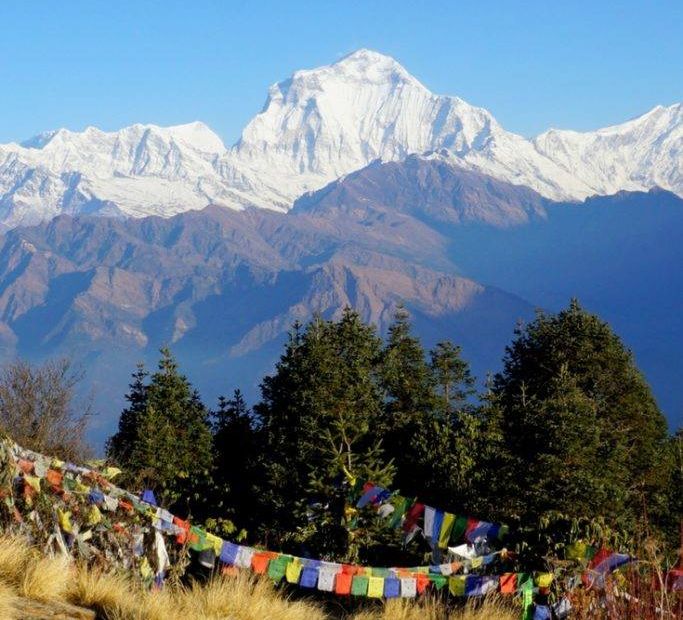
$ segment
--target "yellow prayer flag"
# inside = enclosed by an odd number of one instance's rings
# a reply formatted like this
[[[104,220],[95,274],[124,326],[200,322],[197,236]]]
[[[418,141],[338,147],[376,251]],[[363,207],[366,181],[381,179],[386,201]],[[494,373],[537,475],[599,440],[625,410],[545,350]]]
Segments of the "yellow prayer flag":
[[[299,583],[299,579],[302,569],[302,565],[298,559],[294,559],[293,561],[287,564],[285,571],[285,577],[288,583],[295,584]]]
[[[471,559],[471,568],[478,568],[482,566],[483,564],[483,557],[479,556]]]
[[[71,511],[64,511],[60,509],[57,509],[58,522],[60,527],[64,532],[69,533],[73,533],[73,525],[71,521]]]
[[[78,493],[89,493],[91,489],[88,486],[77,480],[74,486],[74,491]]]
[[[101,513],[99,509],[96,505],[91,505],[88,511],[86,523],[91,526],[97,525],[102,521],[102,517]]]
[[[438,544],[439,548],[443,549],[447,548],[451,534],[452,529],[455,521],[455,515],[445,512],[441,527],[438,540]]]
[[[223,544],[223,540],[217,536],[208,532],[206,535],[206,543],[213,548],[216,555],[220,555],[222,548]]]
[[[148,561],[146,557],[143,557],[140,563],[140,573],[143,579],[148,579],[152,577],[153,573]]]
[[[450,593],[454,596],[464,596],[466,589],[466,576],[462,575],[456,576],[449,576],[449,587]]]
[[[37,476],[33,476],[25,475],[24,478],[25,482],[33,489],[37,492],[39,493],[40,491],[40,480]]]
[[[384,577],[374,577],[370,576],[368,583],[368,589],[367,596],[371,598],[382,598],[384,593]]]
[[[536,581],[538,587],[543,588],[549,588],[553,580],[553,573],[542,573],[537,576]]]
[[[101,473],[107,480],[111,480],[122,473],[122,470],[113,466],[109,466],[102,470]]]

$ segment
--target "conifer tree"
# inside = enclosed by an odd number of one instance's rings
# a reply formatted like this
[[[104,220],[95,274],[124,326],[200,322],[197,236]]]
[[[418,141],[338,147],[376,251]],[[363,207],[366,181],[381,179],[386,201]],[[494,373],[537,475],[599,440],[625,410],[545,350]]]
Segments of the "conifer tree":
[[[471,374],[468,363],[461,356],[461,349],[448,341],[441,341],[430,353],[432,374],[437,393],[436,407],[442,417],[447,418],[467,408],[468,400],[475,394],[474,385],[475,381]]]
[[[143,375],[139,369],[132,386],[129,401],[131,405],[124,413],[126,417],[118,432],[109,440],[110,454],[124,469],[127,480],[135,486],[149,488],[155,491],[158,499],[164,504],[186,512],[201,503],[197,490],[205,486],[211,463],[211,436],[207,411],[200,398],[185,376],[179,373],[177,364],[169,349],[163,347],[157,371],[151,376],[149,384],[142,388]]]
[[[254,423],[241,391],[236,389],[231,399],[220,396],[218,410],[213,413],[213,462],[212,517],[222,519],[229,518],[236,527],[250,531],[255,530],[260,523],[259,485],[262,485],[263,455],[261,451],[259,432]]]
[[[362,323],[356,312],[346,309],[339,321],[326,321],[317,316],[304,329],[296,325],[274,374],[263,381],[261,402],[256,409],[263,427],[268,464],[268,501],[272,509],[271,534],[280,537],[284,544],[295,541],[340,558],[349,552],[349,533],[345,511],[345,499],[348,492],[347,475],[373,480],[379,484],[389,484],[391,480],[391,464],[385,461],[376,423],[382,406],[377,374],[381,343],[373,328]],[[283,536],[287,532],[297,533],[288,540]]]
[[[425,472],[424,467],[426,459],[422,451],[425,444],[430,444],[434,438],[433,412],[436,404],[433,377],[420,341],[412,334],[409,314],[403,306],[398,306],[393,321],[389,328],[387,340],[382,357],[382,384],[385,394],[385,401],[382,418],[386,452],[395,462],[397,469],[396,483],[405,493],[419,493],[423,490]]]
[[[605,322],[587,312],[574,299],[568,308],[556,315],[540,313],[531,324],[517,330],[517,337],[507,351],[502,372],[496,376],[492,396],[500,421],[503,453],[497,455],[499,477],[496,501],[499,507],[529,523],[552,511],[560,511],[569,517],[604,516],[613,524],[633,530],[646,503],[654,513],[661,510],[667,473],[664,459],[667,436],[666,423],[643,376],[636,367],[632,355]]]
[[[118,430],[107,442],[106,449],[108,457],[120,463],[129,462],[136,439],[141,418],[146,409],[147,397],[147,388],[146,381],[148,374],[140,362],[132,376],[132,381],[129,385],[129,391],[125,398],[129,405],[122,412],[119,419]]]

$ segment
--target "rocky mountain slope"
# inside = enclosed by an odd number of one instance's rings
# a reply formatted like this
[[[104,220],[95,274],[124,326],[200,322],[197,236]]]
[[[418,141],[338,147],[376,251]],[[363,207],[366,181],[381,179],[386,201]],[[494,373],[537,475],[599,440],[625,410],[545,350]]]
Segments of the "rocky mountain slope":
[[[214,207],[163,218],[130,219],[64,215],[36,226],[16,228],[0,236],[0,357],[7,360],[18,354],[33,360],[68,353],[83,365],[103,416],[96,420],[95,439],[109,432],[136,361],[154,362],[159,345],[170,343],[184,367],[209,400],[238,386],[254,397],[260,377],[269,370],[293,321],[305,321],[315,312],[334,317],[348,304],[385,330],[396,305],[403,302],[413,315],[416,329],[428,345],[447,337],[462,345],[479,378],[497,367],[518,320],[529,320],[536,306],[557,310],[574,295],[614,324],[634,352],[673,421],[683,405],[683,393],[671,387],[672,374],[683,372],[678,351],[683,341],[679,312],[683,282],[673,266],[683,261],[683,200],[668,192],[626,193],[576,204],[554,203],[531,191],[475,172],[452,167],[443,157],[413,157],[401,162],[376,163],[297,201],[289,214],[254,208],[238,211]]]
[[[552,130],[531,141],[505,130],[488,111],[471,105],[457,97],[435,95],[393,59],[373,51],[360,50],[330,65],[297,73],[270,88],[264,109],[249,122],[235,146],[226,148],[220,138],[201,122],[167,128],[139,124],[110,133],[91,127],[79,133],[63,129],[39,135],[23,144],[0,144],[0,225],[6,228],[43,221],[60,214],[86,214],[166,217],[212,204],[238,209],[253,206],[286,212],[305,192],[314,191],[377,160],[401,162],[411,155],[437,153],[451,166],[481,172],[502,181],[529,188],[552,200],[574,200],[626,190],[647,190],[657,185],[683,196],[683,114],[681,105],[655,109],[639,118],[613,127],[585,133]]]

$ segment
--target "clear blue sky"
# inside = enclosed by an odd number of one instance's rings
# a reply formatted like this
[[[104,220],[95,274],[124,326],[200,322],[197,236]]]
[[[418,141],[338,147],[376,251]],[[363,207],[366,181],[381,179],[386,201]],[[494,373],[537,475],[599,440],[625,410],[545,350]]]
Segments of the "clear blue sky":
[[[550,127],[589,129],[626,120],[657,105],[683,101],[683,1],[531,1],[351,2],[188,1],[63,1],[27,2],[19,1],[0,3],[0,142],[24,139],[44,130],[65,126],[77,130],[91,124],[110,130],[140,121],[167,125],[202,119],[230,143],[237,139],[244,123],[263,106],[268,86],[297,70],[327,64],[356,48],[367,47],[392,55],[434,92],[456,95],[489,109],[507,129],[530,136]]]

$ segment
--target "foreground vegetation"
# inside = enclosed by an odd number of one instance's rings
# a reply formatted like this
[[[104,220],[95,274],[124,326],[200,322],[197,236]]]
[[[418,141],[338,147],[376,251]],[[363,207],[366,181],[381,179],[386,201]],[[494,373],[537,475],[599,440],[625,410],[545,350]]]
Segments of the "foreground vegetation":
[[[371,510],[356,510],[349,488],[368,480],[444,510],[509,524],[505,565],[492,571],[554,572],[550,601],[566,591],[564,580],[581,575],[588,557],[570,557],[577,543],[591,549],[612,548],[649,562],[649,573],[634,573],[610,600],[591,592],[574,602],[578,617],[645,617],[653,610],[671,608],[666,597],[657,600],[653,579],[677,563],[683,464],[680,432],[673,436],[630,352],[605,323],[575,302],[557,315],[540,314],[529,325],[519,327],[505,354],[501,371],[479,387],[457,345],[443,340],[427,351],[412,333],[408,314],[400,307],[385,339],[350,310],[334,321],[316,318],[305,326],[295,325],[273,374],[262,381],[260,401],[250,410],[238,389],[211,412],[166,348],[153,374],[140,367],[135,373],[117,431],[107,443],[107,459],[125,472],[116,482],[135,491],[152,490],[162,506],[221,536],[307,557],[377,566],[429,565],[431,548],[419,535],[407,546],[401,528],[390,528]],[[100,609],[105,618],[155,617],[152,611],[133,617],[108,589],[127,593],[131,614],[169,604],[165,611],[193,617],[191,607],[200,601],[206,617],[252,617],[247,610],[264,603],[282,611],[282,618],[342,613],[305,601],[288,601],[269,584],[241,576],[196,585],[187,575],[160,592],[146,592],[109,567],[69,568],[70,584],[60,596]],[[37,369],[21,362],[8,367],[0,380],[0,413],[4,429],[23,446],[77,462],[88,455],[81,438],[88,411],[71,407],[76,377],[66,362],[53,362]],[[475,610],[450,610],[434,599],[414,603],[394,602],[358,611],[356,617],[457,617]],[[109,607],[74,588],[79,582],[89,586]],[[487,618],[512,612],[490,601]],[[7,579],[16,595],[27,584]]]
[[[450,611],[433,598],[422,601],[392,601],[346,615],[337,608],[326,608],[312,600],[291,600],[282,594],[266,579],[258,579],[245,572],[229,577],[217,576],[205,583],[192,583],[186,586],[172,585],[160,591],[151,591],[142,587],[125,573],[107,572],[73,563],[65,556],[45,557],[40,550],[33,548],[21,537],[0,535],[0,617],[4,620],[18,620],[17,599],[22,597],[44,601],[60,601],[91,609],[103,620],[210,620],[214,619],[249,620],[330,620],[343,617],[353,620],[510,620],[518,618],[518,612],[508,603],[494,597],[474,607]]]

